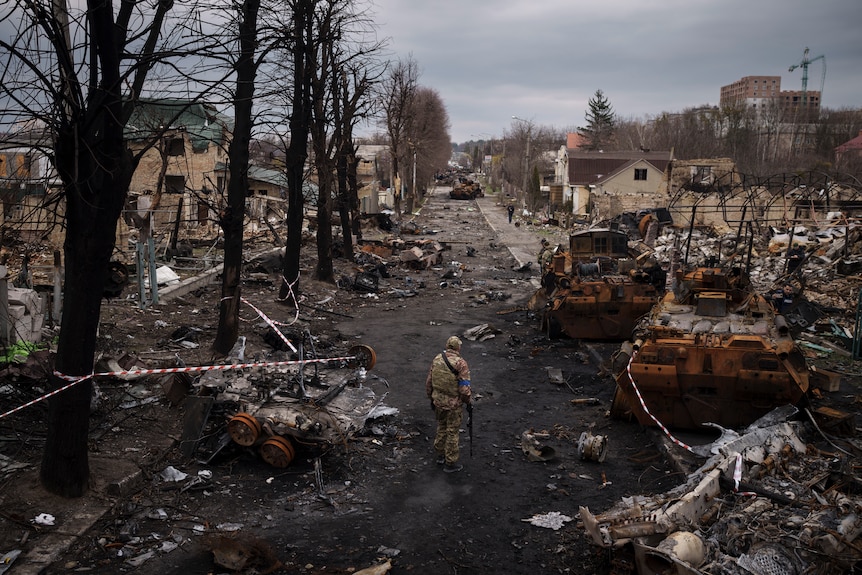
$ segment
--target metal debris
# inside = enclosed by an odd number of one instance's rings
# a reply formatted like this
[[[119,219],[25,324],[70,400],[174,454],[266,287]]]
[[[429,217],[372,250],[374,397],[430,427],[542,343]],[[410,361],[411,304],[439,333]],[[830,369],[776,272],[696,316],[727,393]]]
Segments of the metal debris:
[[[653,496],[636,495],[624,498],[610,510],[594,516],[586,507],[579,508],[585,531],[595,545],[612,550],[614,565],[630,565],[631,569],[613,571],[614,575],[667,573],[752,575],[849,572],[862,557],[862,548],[857,541],[862,531],[862,498],[858,494],[862,479],[856,474],[857,458],[844,453],[817,449],[814,445],[819,438],[812,425],[799,422],[786,422],[764,427],[754,427],[738,437],[713,445],[713,453],[682,485],[666,493]]]

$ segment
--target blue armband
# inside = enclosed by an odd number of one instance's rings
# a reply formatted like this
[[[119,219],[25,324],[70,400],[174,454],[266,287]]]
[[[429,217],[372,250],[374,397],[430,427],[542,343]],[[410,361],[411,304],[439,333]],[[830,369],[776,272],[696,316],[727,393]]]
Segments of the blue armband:
[[[459,386],[465,386],[470,387],[471,383],[470,380],[459,380]]]

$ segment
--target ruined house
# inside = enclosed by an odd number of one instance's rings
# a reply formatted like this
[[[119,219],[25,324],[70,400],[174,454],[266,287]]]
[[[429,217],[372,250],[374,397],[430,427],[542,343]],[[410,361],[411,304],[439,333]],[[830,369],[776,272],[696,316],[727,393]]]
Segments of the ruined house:
[[[566,180],[563,185],[563,202],[571,201],[575,214],[591,214],[594,219],[609,219],[626,212],[635,212],[644,207],[665,206],[666,200],[664,183],[666,170],[672,159],[672,153],[668,151],[616,151],[612,152],[594,151],[582,151],[578,149],[566,148],[562,159],[568,167]]]
[[[141,215],[153,209],[154,229],[171,225],[178,217],[177,211],[182,201],[182,212],[178,218],[187,227],[206,227],[214,223],[220,194],[216,193],[225,190],[225,177],[218,167],[227,161],[227,151],[232,129],[232,119],[217,112],[212,105],[181,99],[143,100],[135,110],[126,127],[127,142],[134,153],[145,151],[130,183],[129,202]]]
[[[357,172],[358,197],[361,212],[369,214],[379,213],[382,206],[393,206],[394,198],[391,192],[387,174],[389,167],[389,146],[364,144],[357,146],[356,154],[358,159]]]
[[[59,182],[47,155],[43,151],[46,145],[45,134],[40,130],[5,135],[0,146],[0,207],[4,235],[13,234],[24,242],[37,242],[46,241],[58,247],[62,244],[62,237],[54,235],[63,214],[61,206],[57,206],[53,211],[49,212],[40,209],[46,197],[59,187]]]
[[[846,169],[859,168],[862,164],[862,129],[857,136],[843,143],[835,148],[835,154],[836,166],[842,169]]]

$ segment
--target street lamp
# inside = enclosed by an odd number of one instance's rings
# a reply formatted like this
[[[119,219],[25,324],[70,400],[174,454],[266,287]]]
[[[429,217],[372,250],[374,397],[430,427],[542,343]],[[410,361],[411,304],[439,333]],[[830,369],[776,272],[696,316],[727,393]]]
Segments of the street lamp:
[[[531,137],[531,133],[533,126],[533,122],[513,115],[512,119],[526,123],[528,127],[527,130],[527,137],[525,153],[525,166],[523,180],[522,192],[526,198],[529,176],[530,151]]]

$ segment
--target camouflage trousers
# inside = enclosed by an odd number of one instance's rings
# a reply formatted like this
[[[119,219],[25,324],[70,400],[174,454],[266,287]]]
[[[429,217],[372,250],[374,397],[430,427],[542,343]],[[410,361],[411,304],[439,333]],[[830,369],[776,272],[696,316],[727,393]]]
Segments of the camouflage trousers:
[[[462,410],[460,404],[457,409],[442,409],[438,407],[435,411],[437,424],[437,429],[434,444],[434,450],[437,455],[444,455],[446,464],[452,464],[458,461],[459,457],[459,432],[462,419]]]

